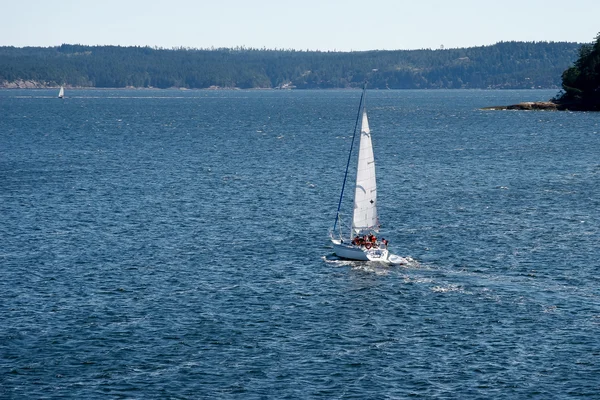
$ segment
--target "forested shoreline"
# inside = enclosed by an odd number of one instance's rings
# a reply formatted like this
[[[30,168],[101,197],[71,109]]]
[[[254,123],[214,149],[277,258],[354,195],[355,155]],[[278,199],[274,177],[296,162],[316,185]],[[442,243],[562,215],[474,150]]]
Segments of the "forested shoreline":
[[[600,111],[600,33],[598,33],[593,43],[582,45],[579,49],[577,59],[571,67],[565,70],[562,74],[562,91],[553,101],[560,107],[564,109],[594,111]]]
[[[581,45],[578,50],[578,56],[574,63],[562,72],[561,77],[562,81],[561,85],[562,89],[556,96],[548,101],[530,102],[526,102],[505,106],[499,106],[485,107],[485,109],[502,110],[558,110],[581,111],[600,111],[600,33],[598,33],[593,43]]]
[[[581,44],[568,42],[501,42],[494,45],[458,49],[343,52],[332,52],[236,48],[228,49],[165,49],[146,47],[92,46],[64,44],[56,47],[0,47],[0,87],[23,87],[24,82],[33,87],[54,87],[58,86],[108,88],[178,88],[199,89],[216,88],[265,89],[272,88],[319,89],[360,87],[367,78],[372,89],[431,89],[444,88],[487,89],[561,88],[561,74],[576,60]]]

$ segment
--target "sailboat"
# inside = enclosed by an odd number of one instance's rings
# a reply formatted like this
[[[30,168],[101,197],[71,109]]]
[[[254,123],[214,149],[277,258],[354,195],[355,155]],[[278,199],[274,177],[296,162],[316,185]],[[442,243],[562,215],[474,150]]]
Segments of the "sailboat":
[[[379,261],[389,263],[401,263],[405,260],[388,252],[386,239],[378,240],[377,235],[380,227],[377,210],[377,193],[374,154],[366,107],[365,106],[366,87],[365,83],[361,97],[343,183],[334,225],[330,235],[335,253],[338,257],[351,260],[366,261]],[[356,135],[359,121],[361,124],[354,196],[354,206],[352,222],[348,233],[344,235],[340,218],[340,212]]]
[[[61,86],[59,91],[58,98],[62,98],[60,99],[64,98],[64,88],[65,87]]]

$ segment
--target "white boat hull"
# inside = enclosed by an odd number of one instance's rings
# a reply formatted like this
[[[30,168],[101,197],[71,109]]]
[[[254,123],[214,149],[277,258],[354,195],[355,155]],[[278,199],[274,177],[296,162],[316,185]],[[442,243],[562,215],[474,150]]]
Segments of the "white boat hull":
[[[342,243],[338,240],[333,240],[334,252],[338,257],[351,260],[364,261],[374,261],[389,262],[388,259],[389,253],[387,249],[377,248],[365,249],[364,247],[360,247],[349,244]]]

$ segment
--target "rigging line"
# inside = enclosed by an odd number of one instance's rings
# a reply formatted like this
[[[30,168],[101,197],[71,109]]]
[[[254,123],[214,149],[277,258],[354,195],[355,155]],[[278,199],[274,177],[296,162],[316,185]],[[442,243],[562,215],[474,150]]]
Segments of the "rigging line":
[[[333,232],[335,232],[339,218],[339,214],[341,207],[345,186],[347,179],[348,172],[353,148],[354,140],[355,142],[356,133],[359,121],[364,97],[366,92],[367,81],[365,81],[359,104],[359,106],[356,120],[354,130],[351,146],[348,158],[341,192],[337,210],[336,215],[335,224],[334,222]]]

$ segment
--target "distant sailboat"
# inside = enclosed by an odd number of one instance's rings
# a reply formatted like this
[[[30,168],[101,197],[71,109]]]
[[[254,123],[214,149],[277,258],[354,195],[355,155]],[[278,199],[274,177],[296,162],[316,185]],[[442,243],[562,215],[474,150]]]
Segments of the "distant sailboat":
[[[58,98],[62,98],[60,99],[64,98],[64,88],[65,87],[61,86],[59,91]]]
[[[367,261],[380,261],[388,263],[400,264],[407,262],[404,258],[391,254],[387,248],[387,241],[377,239],[376,235],[379,231],[379,223],[377,209],[377,194],[374,155],[367,113],[364,103],[366,91],[366,83],[361,98],[351,147],[342,188],[335,221],[333,229],[330,233],[335,253],[339,257],[352,260]],[[347,176],[352,154],[354,139],[361,114],[362,116],[360,134],[360,139],[354,198],[354,206],[353,217],[349,235],[344,237],[340,220],[340,213]]]

